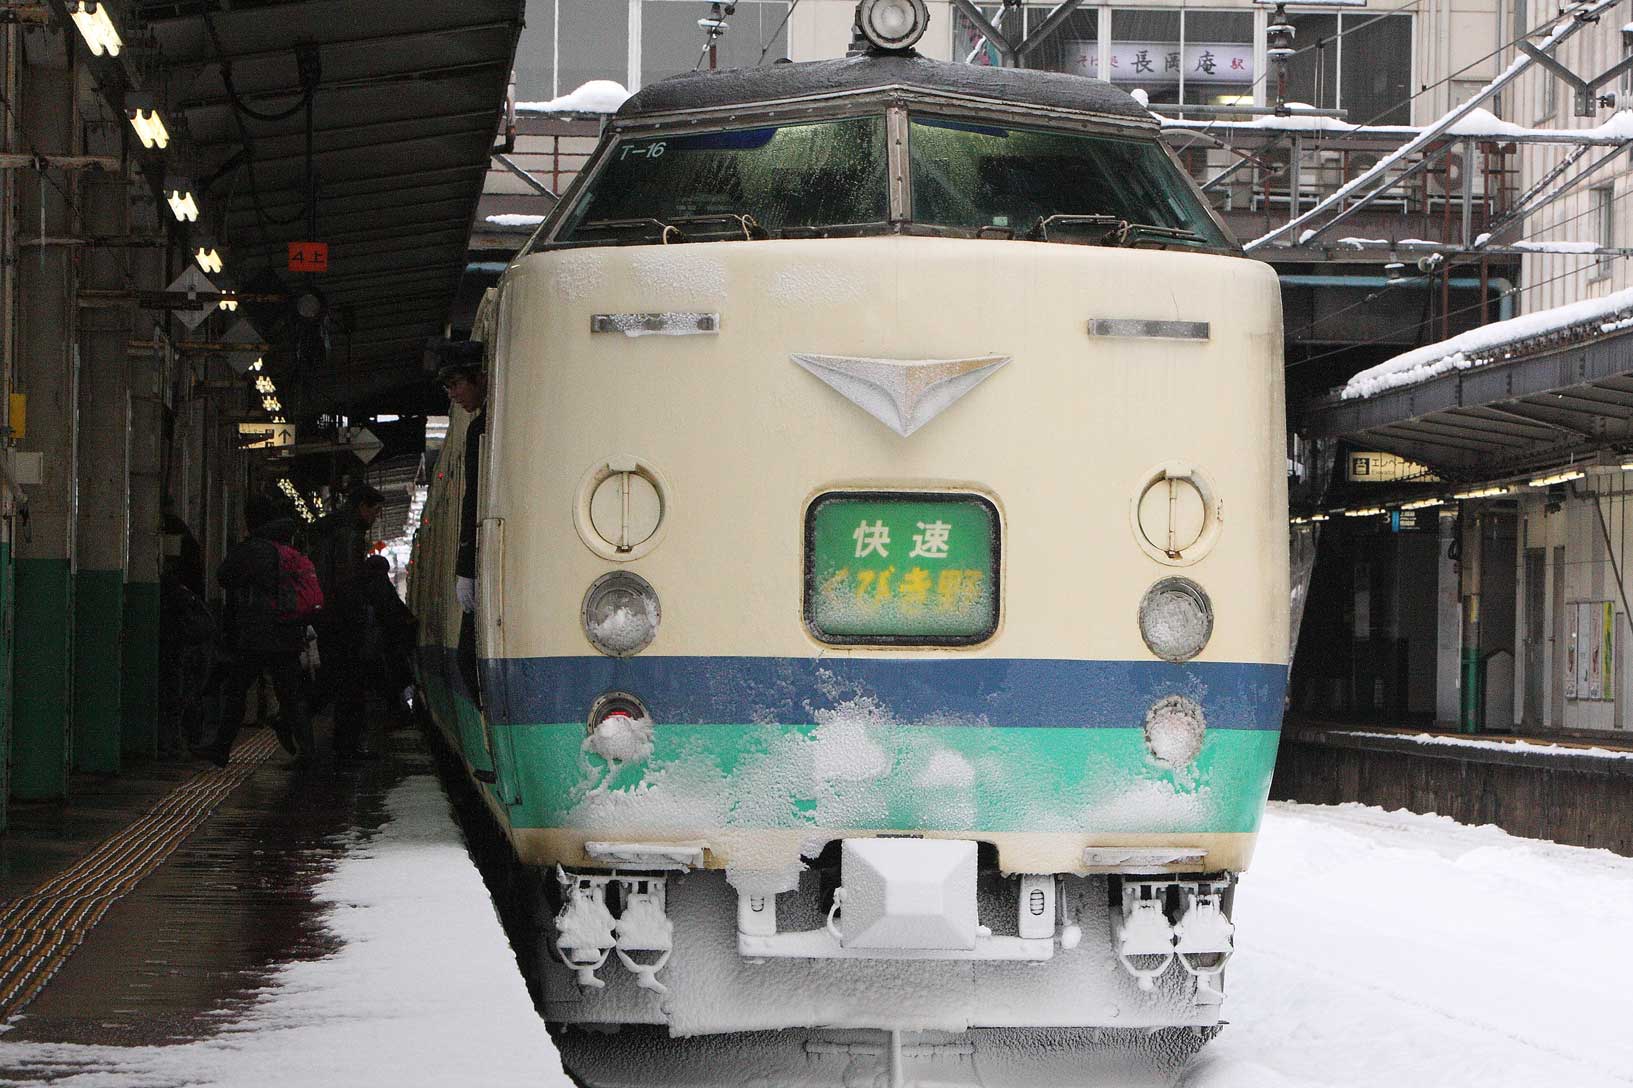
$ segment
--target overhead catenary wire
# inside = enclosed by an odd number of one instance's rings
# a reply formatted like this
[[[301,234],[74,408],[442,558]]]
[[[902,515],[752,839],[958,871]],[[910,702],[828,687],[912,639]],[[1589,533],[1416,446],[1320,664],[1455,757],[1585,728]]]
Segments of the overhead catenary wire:
[[[1399,289],[1396,284],[1389,284],[1375,290],[1361,300],[1326,314],[1293,333],[1295,337],[1312,331],[1318,326],[1362,306],[1369,304],[1390,291]],[[1544,233],[1557,229],[1587,216],[1598,213],[1601,209],[1596,207],[1589,208],[1560,220],[1538,227],[1538,233]],[[1542,282],[1547,283],[1582,270],[1578,267]],[[1629,189],[1613,199],[1613,203],[1618,203],[1633,194],[1633,189]],[[1370,346],[1373,342],[1369,341],[1350,345],[1343,349],[1336,349],[1333,353],[1351,348]],[[1523,293],[1524,287],[1511,291],[1503,292],[1499,297],[1510,297],[1516,293]],[[1535,256],[1578,256],[1571,254],[1551,254],[1539,251]],[[1443,274],[1449,275],[1455,262],[1449,259]],[[1420,276],[1406,277],[1405,282],[1429,278]],[[1515,241],[1538,240],[1525,235]],[[1465,311],[1449,311],[1448,315]]]
[[[801,0],[792,0],[786,11],[782,20],[777,27],[767,39],[756,63],[756,67],[763,64],[771,48],[790,20],[794,10],[798,8]]]
[[[1348,344],[1306,358],[1287,361],[1284,369],[1316,362],[1362,348],[1383,345],[1388,337],[1420,328],[1424,325],[1421,320],[1408,325],[1399,326],[1367,340]],[[1583,270],[1574,268],[1528,285],[1517,286],[1501,293],[1501,297],[1514,297],[1523,295],[1568,277],[1580,274]],[[1442,317],[1456,316],[1489,305],[1489,300],[1482,300],[1470,305],[1447,311]]]

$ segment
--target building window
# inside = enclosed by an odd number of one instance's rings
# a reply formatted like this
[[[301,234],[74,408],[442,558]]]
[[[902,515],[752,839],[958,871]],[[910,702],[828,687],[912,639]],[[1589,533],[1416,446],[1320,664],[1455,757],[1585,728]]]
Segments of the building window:
[[[552,0],[528,0],[526,24],[521,35],[514,64],[520,101],[541,101],[565,95],[591,80],[612,80],[632,89],[709,64],[706,35],[697,22],[712,12],[709,0]],[[790,7],[788,0],[738,0],[736,12],[726,20],[729,28],[715,43],[716,67],[749,67],[782,59],[788,54],[787,18]],[[639,28],[639,41],[631,49],[632,8]]]
[[[1023,58],[1023,67],[1094,77],[1098,75],[1099,53],[1098,8],[1085,6],[1073,11],[1059,27]],[[1053,5],[1044,5],[1004,8],[991,4],[980,4],[977,9],[1013,44],[1018,45],[1043,25],[1053,9]],[[953,53],[956,59],[979,65],[997,67],[1003,64],[997,47],[986,40],[980,29],[959,10],[953,8]]]
[[[1614,187],[1609,185],[1590,189],[1591,222],[1595,225],[1595,242],[1603,249],[1610,249],[1616,246],[1615,198]],[[1598,258],[1594,265],[1590,280],[1606,279],[1611,275],[1615,258],[1607,255]]]
[[[711,3],[700,0],[643,0],[641,22],[640,86],[646,86],[666,77],[711,66],[705,49],[708,35],[698,26],[698,21],[711,13]],[[729,29],[714,42],[714,67],[754,67],[762,62],[769,64],[788,55],[787,26],[788,3],[783,0],[739,0],[735,12],[726,18]]]
[[[1253,14],[1246,11],[1210,11],[1112,10],[1109,80],[1124,89],[1143,89],[1153,104],[1231,105],[1252,104],[1254,89],[1254,53]]]
[[[1346,110],[1351,123],[1409,124],[1413,16],[1359,12],[1336,14],[1297,14],[1289,19],[1297,31],[1295,44],[1299,51],[1287,63],[1286,101],[1303,102],[1321,108]],[[1267,96],[1274,98],[1273,81]]]

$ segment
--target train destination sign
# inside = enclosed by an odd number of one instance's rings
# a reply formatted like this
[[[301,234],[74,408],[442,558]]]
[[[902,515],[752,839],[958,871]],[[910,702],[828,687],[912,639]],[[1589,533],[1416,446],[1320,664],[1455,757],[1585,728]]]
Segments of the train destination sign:
[[[966,645],[983,641],[996,630],[999,598],[999,520],[992,502],[972,494],[847,492],[821,496],[807,510],[805,549],[805,613],[808,626],[820,641],[842,644]]]

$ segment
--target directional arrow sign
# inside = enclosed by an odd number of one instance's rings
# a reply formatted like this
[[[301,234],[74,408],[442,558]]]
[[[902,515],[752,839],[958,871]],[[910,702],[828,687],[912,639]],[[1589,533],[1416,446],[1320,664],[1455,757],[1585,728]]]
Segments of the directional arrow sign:
[[[366,428],[353,428],[350,432],[348,445],[352,452],[365,464],[370,463],[379,453],[383,447],[383,442],[372,432]]]

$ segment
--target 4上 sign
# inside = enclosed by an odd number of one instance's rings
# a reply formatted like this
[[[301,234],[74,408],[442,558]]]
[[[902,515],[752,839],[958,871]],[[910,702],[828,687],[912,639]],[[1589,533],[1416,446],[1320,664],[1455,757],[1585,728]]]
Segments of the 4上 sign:
[[[319,273],[329,271],[329,251],[327,242],[288,242],[288,254],[287,267],[290,272]]]

